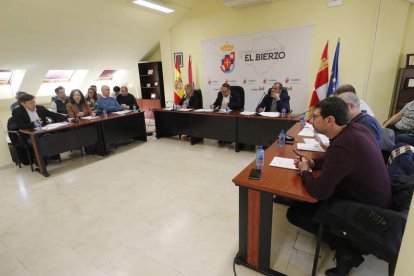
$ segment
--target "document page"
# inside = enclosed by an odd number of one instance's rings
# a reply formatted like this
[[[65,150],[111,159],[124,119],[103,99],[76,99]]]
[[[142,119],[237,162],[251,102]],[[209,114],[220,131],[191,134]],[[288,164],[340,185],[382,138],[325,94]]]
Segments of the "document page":
[[[260,112],[259,115],[266,117],[279,117],[280,115],[280,113],[278,112]]]
[[[288,169],[297,170],[297,169],[294,164],[294,159],[288,158],[278,157],[274,157],[270,164],[268,165],[275,167],[279,167]]]
[[[255,113],[256,112],[244,111],[239,113],[242,115],[254,115]]]
[[[310,151],[319,152],[325,152],[325,150],[318,144],[311,144],[301,143],[297,143],[297,146],[298,150]]]
[[[193,109],[189,108],[182,108],[177,111],[185,111],[183,112],[187,111],[191,111]]]

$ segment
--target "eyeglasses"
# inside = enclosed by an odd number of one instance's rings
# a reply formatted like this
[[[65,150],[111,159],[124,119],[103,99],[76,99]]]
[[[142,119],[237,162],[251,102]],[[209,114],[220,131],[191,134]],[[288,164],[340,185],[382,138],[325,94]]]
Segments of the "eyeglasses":
[[[312,120],[314,120],[318,118],[319,117],[323,117],[323,115],[321,114],[312,114],[311,117]]]

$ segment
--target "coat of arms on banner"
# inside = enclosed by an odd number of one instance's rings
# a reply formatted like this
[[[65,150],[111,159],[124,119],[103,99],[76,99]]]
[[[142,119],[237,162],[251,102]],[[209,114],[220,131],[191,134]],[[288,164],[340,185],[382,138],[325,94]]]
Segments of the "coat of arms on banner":
[[[234,70],[235,66],[235,52],[233,51],[234,47],[234,45],[232,45],[227,42],[220,48],[225,54],[225,55],[223,59],[221,60],[221,64],[220,68],[222,72],[226,73],[230,73]]]

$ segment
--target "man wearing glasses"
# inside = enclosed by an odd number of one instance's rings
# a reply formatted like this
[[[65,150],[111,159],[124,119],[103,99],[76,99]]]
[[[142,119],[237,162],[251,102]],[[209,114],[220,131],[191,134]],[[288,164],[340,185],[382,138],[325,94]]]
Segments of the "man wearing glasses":
[[[317,235],[319,225],[312,220],[322,201],[334,196],[340,198],[385,208],[391,208],[391,188],[388,175],[381,152],[373,136],[365,126],[355,123],[349,124],[348,105],[338,97],[330,97],[320,102],[316,105],[312,115],[312,123],[316,132],[326,135],[330,140],[330,144],[323,158],[312,160],[302,157],[294,161],[300,172],[303,184],[308,192],[320,202],[314,204],[303,203],[290,207],[287,213],[289,222],[307,231]],[[329,233],[324,233],[323,239],[332,249],[336,250],[336,257],[337,267],[326,270],[326,275],[347,275],[352,268],[360,265],[364,260],[360,252],[352,248],[352,244],[344,238],[333,235]],[[309,169],[322,170],[316,178]]]

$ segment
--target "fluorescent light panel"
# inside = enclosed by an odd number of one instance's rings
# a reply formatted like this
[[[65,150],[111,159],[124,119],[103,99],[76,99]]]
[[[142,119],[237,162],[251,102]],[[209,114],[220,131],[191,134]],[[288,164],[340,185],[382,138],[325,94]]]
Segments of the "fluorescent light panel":
[[[170,13],[174,12],[174,10],[167,8],[158,4],[157,4],[143,0],[137,0],[133,2],[135,4],[147,7],[148,8],[154,9],[165,13]]]

